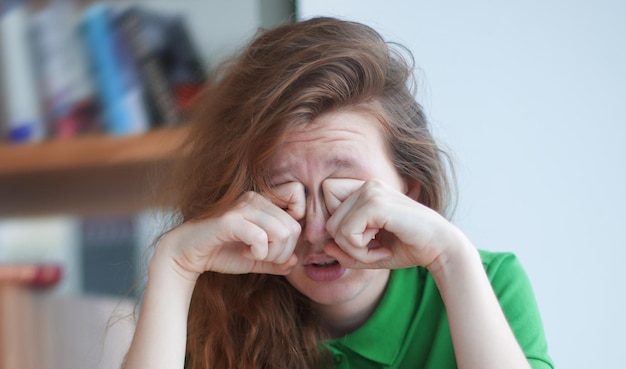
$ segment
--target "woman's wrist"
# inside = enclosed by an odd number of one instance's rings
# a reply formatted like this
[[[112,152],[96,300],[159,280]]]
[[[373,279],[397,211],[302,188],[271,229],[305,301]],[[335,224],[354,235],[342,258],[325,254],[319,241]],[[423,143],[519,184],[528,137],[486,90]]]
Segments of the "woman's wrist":
[[[447,280],[459,275],[458,272],[474,267],[478,266],[482,268],[482,264],[477,250],[462,232],[457,227],[452,227],[452,231],[446,233],[445,240],[442,241],[443,246],[441,251],[435,259],[427,268],[438,285],[445,285]]]
[[[184,364],[186,341],[188,312],[195,284],[195,280],[183,277],[172,267],[173,259],[169,256],[162,238],[156,248],[148,269],[148,277],[136,330],[126,361],[125,368],[182,368]]]
[[[168,233],[159,240],[149,265],[148,274],[149,279],[161,281],[167,279],[169,284],[179,285],[183,289],[193,288],[200,273],[195,272],[185,269],[177,260],[175,250],[177,241],[172,233]]]

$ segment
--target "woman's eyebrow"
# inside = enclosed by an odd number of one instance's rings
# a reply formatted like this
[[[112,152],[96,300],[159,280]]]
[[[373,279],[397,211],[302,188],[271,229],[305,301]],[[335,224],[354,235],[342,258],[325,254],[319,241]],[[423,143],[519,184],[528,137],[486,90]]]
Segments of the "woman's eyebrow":
[[[368,171],[367,163],[358,157],[354,156],[349,153],[342,153],[344,154],[327,160],[325,164],[330,168],[336,173],[339,174],[343,173],[347,175],[363,173]],[[337,172],[341,171],[341,173]]]
[[[290,173],[291,164],[281,164],[281,165],[277,167],[270,170],[269,174],[269,178],[272,180],[285,176]]]
[[[365,167],[363,163],[350,155],[331,158],[325,161],[325,166],[334,170],[342,169],[350,171],[364,171]],[[276,183],[291,174],[291,170],[294,165],[299,165],[296,163],[285,163],[270,171],[269,178],[272,183]]]
[[[353,157],[349,156],[334,158],[327,161],[327,165],[332,168],[338,169],[363,170],[364,166],[361,161],[357,160]]]
[[[288,175],[290,173],[287,171],[280,171],[278,172],[271,172],[269,178],[270,183],[273,185],[275,185]]]
[[[351,156],[345,156],[341,157],[337,157],[326,160],[324,163],[326,167],[334,169],[342,169],[340,168],[361,170],[365,167],[362,162]],[[291,169],[294,165],[298,165],[297,163],[293,164],[291,163],[280,165],[280,166],[270,171],[270,178],[279,177],[291,173]]]

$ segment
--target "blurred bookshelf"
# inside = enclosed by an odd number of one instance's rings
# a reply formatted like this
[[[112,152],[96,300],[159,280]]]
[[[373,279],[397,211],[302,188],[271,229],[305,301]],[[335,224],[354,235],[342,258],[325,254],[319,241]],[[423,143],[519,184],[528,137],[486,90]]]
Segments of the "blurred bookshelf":
[[[167,200],[156,195],[160,189],[159,184],[170,171],[181,153],[175,149],[181,144],[187,131],[181,120],[174,122],[155,112],[154,103],[147,97],[145,111],[148,126],[138,130],[129,129],[122,134],[111,129],[106,111],[101,113],[98,128],[94,129],[93,122],[88,124],[76,123],[76,117],[93,117],[92,104],[85,111],[84,98],[77,111],[70,112],[74,126],[59,128],[59,121],[66,123],[68,119],[54,121],[50,116],[50,103],[44,97],[53,95],[43,87],[48,76],[40,73],[37,94],[41,100],[39,106],[49,107],[37,119],[35,114],[28,115],[35,121],[43,121],[43,136],[18,142],[7,142],[11,124],[8,118],[9,104],[0,102],[0,127],[4,133],[0,143],[0,219],[4,218],[61,214],[80,216],[126,214],[144,209],[168,205]],[[236,0],[231,2],[183,0],[178,1],[164,0],[103,1],[83,0],[9,0],[7,4],[25,4],[25,14],[40,13],[35,23],[40,27],[38,43],[51,39],[56,44],[70,36],[58,34],[50,39],[45,30],[57,32],[54,21],[68,17],[67,8],[60,7],[54,11],[44,12],[47,4],[73,4],[74,15],[81,19],[77,24],[81,38],[87,37],[87,46],[81,46],[83,52],[89,53],[93,40],[84,26],[91,5],[115,6],[125,4],[139,9],[141,18],[153,26],[157,22],[182,25],[190,37],[190,46],[199,62],[207,76],[211,72],[210,67],[230,55],[261,27],[268,27],[294,19],[295,2],[291,0]],[[61,62],[67,63],[70,58],[53,51],[46,65],[46,57],[35,57],[34,69],[53,70],[51,84],[70,84],[74,74],[64,77],[55,77],[67,68],[57,69]],[[0,98],[15,98],[13,74],[5,69],[4,77],[0,76]],[[93,66],[77,68],[84,71],[90,70],[93,87],[99,89],[98,75]],[[0,38],[0,47],[19,43],[9,37]],[[32,28],[34,16],[22,15],[22,23]],[[3,5],[0,17],[9,17],[11,7]],[[4,66],[19,65],[19,60],[4,60]],[[185,66],[190,67],[188,53],[184,53]],[[137,78],[145,84],[146,77],[139,72]],[[43,46],[44,52],[49,52],[55,47]],[[78,100],[65,101],[64,108]],[[100,109],[106,110],[106,102],[101,102]],[[34,94],[23,92],[20,96],[28,97]],[[132,111],[128,116],[137,118]],[[187,76],[199,77],[191,72]]]
[[[144,134],[120,137],[96,135],[16,145],[6,144],[0,146],[0,217],[17,217],[52,214],[96,215],[121,214],[140,211],[146,208],[169,205],[158,195],[159,185],[181,155],[179,148],[187,132],[186,126],[156,129]]]

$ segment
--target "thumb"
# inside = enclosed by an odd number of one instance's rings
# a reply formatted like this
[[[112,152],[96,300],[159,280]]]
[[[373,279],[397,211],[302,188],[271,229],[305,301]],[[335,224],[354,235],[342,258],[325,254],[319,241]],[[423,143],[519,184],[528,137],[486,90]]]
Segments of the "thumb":
[[[298,261],[296,254],[292,254],[288,260],[284,263],[278,264],[270,262],[262,261],[256,261],[253,266],[250,272],[252,273],[265,274],[281,275],[285,275],[289,274]]]
[[[322,184],[322,188],[324,196],[324,200],[329,213],[333,214],[338,207],[351,195],[359,189],[365,182],[361,180],[351,179],[339,179],[333,178],[331,179],[326,179]]]
[[[275,197],[271,198],[274,204],[286,210],[294,219],[299,220],[303,218],[306,210],[306,202],[304,186],[298,182],[290,182],[277,186],[273,189]]]

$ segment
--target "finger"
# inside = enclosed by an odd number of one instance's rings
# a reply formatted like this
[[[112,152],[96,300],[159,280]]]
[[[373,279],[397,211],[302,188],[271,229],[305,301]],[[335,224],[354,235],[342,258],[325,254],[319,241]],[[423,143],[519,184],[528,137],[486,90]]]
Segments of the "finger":
[[[328,220],[326,226],[328,231],[338,244],[342,247],[366,247],[372,238],[376,235],[379,230],[384,229],[387,225],[389,215],[388,208],[389,196],[386,195],[385,188],[380,186],[380,183],[376,181],[368,181],[362,185],[359,189],[342,202]]]
[[[337,207],[327,221],[326,228],[329,233],[340,246],[362,248],[366,246],[375,236],[379,229],[369,222],[367,211],[362,202],[359,195],[355,194],[343,201],[339,207]]]
[[[305,214],[306,206],[305,190],[303,184],[298,182],[290,182],[275,187],[273,190],[272,200],[274,204],[284,210],[295,219],[299,220],[303,218]]]
[[[301,231],[301,227],[299,223],[288,214],[277,206],[273,204],[266,198],[261,195],[254,199],[255,203],[254,206],[250,206],[243,215],[245,220],[254,224],[265,232],[267,241],[266,245],[267,252],[262,260],[278,263],[285,263],[293,253],[296,244]],[[254,252],[253,248],[254,244],[250,244],[254,257],[258,256]]]
[[[282,211],[282,216],[289,219],[281,219],[271,216],[266,213],[246,215],[248,221],[263,232],[263,235],[259,234],[254,236],[257,238],[250,238],[252,242],[242,239],[242,242],[247,242],[250,246],[250,250],[255,259],[268,261],[278,263],[286,262],[293,252],[300,233],[300,225],[287,214]]]
[[[293,267],[297,264],[298,260],[295,254],[293,254],[283,263],[275,263],[264,261],[257,261],[253,266],[250,271],[252,273],[267,274],[282,275],[286,275],[290,273]]]
[[[241,242],[248,246],[249,250],[249,254],[245,252],[243,255],[248,258],[250,257],[255,260],[263,260],[267,258],[269,251],[269,240],[267,232],[263,228],[251,221],[247,221],[234,228],[231,236],[224,240],[226,242]]]
[[[233,237],[246,246],[241,251],[240,255],[248,260],[262,261],[275,264],[279,264],[286,263],[294,254],[296,241],[292,240],[282,241],[284,240],[275,241],[286,237],[282,236],[276,236],[277,231],[274,231],[262,228],[255,224],[251,223],[248,227],[241,227]],[[292,239],[298,239],[295,235]]]
[[[364,181],[353,179],[339,179],[331,178],[323,181],[322,186],[325,204],[329,213],[332,215],[339,206],[363,185]]]

